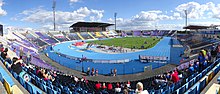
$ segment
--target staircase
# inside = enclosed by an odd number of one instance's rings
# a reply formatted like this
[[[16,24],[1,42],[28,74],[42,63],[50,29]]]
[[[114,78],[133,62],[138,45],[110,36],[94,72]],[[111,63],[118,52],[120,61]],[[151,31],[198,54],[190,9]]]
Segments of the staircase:
[[[109,38],[109,35],[108,37],[107,32],[102,32],[102,34],[108,38]]]
[[[60,43],[60,41],[54,37],[54,35],[49,32],[47,33],[49,37],[53,38],[55,40]]]
[[[77,32],[76,34],[83,40],[86,40],[80,35],[81,34]]]
[[[64,36],[66,38],[70,41],[71,40],[66,33],[68,32],[64,33],[63,31],[62,33]]]
[[[27,32],[36,38],[38,38],[40,37],[36,34],[34,33],[36,32]]]
[[[16,35],[23,39],[26,39],[26,37],[21,34],[17,32],[14,32]]]
[[[177,32],[176,30],[171,36],[174,36]]]
[[[95,38],[89,31],[88,33],[94,40]]]

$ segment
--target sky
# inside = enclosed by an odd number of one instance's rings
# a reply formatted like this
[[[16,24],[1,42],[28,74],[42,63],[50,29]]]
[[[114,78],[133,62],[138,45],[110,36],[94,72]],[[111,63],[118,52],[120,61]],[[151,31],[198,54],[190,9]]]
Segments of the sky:
[[[185,24],[185,15],[184,10],[187,10],[188,18],[188,25],[220,25],[220,0],[193,0],[195,1],[187,0],[56,0],[56,30],[68,31],[70,25],[79,21],[94,22],[101,22],[114,23],[114,13],[117,13],[117,29],[124,30],[150,30],[154,29],[169,30],[181,30]],[[3,24],[5,29],[11,30],[19,28],[20,29],[48,31],[53,29],[53,12],[52,10],[53,0],[0,0],[0,24]],[[113,26],[108,29],[114,29]]]

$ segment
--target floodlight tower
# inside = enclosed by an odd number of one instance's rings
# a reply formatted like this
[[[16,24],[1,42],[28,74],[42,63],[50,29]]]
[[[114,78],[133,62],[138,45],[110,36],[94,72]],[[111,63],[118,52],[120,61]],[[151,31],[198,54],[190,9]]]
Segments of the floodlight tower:
[[[117,13],[115,11],[114,15],[115,21],[115,32],[116,30],[116,23]]]
[[[53,29],[55,32],[56,28],[55,17],[55,12],[56,4],[56,0],[53,0],[53,7],[52,5],[53,11],[53,23],[54,27]]]
[[[184,10],[185,14],[185,26],[187,26],[188,15],[187,10]]]

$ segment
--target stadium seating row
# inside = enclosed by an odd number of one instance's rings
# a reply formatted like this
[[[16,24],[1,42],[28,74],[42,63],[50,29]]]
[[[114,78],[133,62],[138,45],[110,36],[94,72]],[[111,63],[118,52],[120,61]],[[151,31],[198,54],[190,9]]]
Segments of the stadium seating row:
[[[84,32],[78,33],[80,32],[74,33],[68,33],[66,34],[62,32],[63,33],[59,32],[54,34],[51,32],[44,33],[40,32],[34,32],[18,33],[13,33],[13,35],[20,39],[21,39],[21,40],[26,42],[25,44],[35,47],[36,47],[36,45],[43,46],[48,44],[52,44],[65,41],[66,39],[66,41],[71,40],[84,40],[88,39],[105,38],[109,38],[113,36],[113,37],[117,36],[117,33],[116,33],[112,31],[107,31],[109,32]],[[57,36],[58,34],[58,38]],[[34,43],[35,45],[33,45]],[[62,37],[59,37],[60,36]]]
[[[8,94],[24,94],[18,87],[15,83],[10,75],[6,71],[1,65],[0,67],[0,78],[1,82],[3,82],[5,88]],[[12,71],[9,66],[9,63],[5,61],[0,57],[0,59],[4,64],[6,67],[16,80],[18,80],[19,83],[31,94],[43,94],[43,92],[38,88],[34,85],[28,81],[25,81],[24,76],[25,75],[19,75]],[[5,76],[2,76],[3,75]]]
[[[220,59],[219,59],[214,62],[216,63],[213,63],[208,67],[200,73],[196,73],[191,76],[187,78],[185,82],[188,82],[186,83],[180,87],[175,91],[175,94],[199,94],[212,79],[213,78],[215,74],[217,74],[220,69],[220,65],[219,61]],[[218,65],[215,65],[216,64]]]
[[[0,68],[0,80],[3,84],[8,94],[12,94],[10,93],[15,94],[15,92],[20,93],[18,94],[23,94],[23,93],[17,86],[10,75],[8,73],[1,65]],[[3,61],[1,57],[1,63]]]
[[[219,64],[220,59],[219,59],[214,62],[216,63],[213,63],[208,67],[200,73],[197,72],[185,79],[183,79],[176,83],[173,83],[173,84],[169,86],[161,87],[160,89],[156,90],[149,90],[149,93],[152,94],[172,94],[170,93],[175,94],[200,94],[203,89],[205,88],[215,75],[219,72],[220,68],[220,62]],[[219,91],[219,87],[218,89],[215,90]]]
[[[220,69],[220,63],[218,64],[213,68],[212,67],[212,66],[209,67],[204,70],[206,73],[203,77],[202,75],[202,78],[189,89],[185,92],[187,93],[194,94],[199,94],[212,79],[219,71]],[[219,60],[216,61],[219,62]]]
[[[53,83],[49,81],[43,81],[45,80],[41,79],[33,73],[30,73],[31,78],[31,82],[34,83],[36,83],[34,84],[38,87],[43,91],[49,94],[61,94],[61,89],[51,84]],[[25,69],[26,72],[28,72],[28,69]]]

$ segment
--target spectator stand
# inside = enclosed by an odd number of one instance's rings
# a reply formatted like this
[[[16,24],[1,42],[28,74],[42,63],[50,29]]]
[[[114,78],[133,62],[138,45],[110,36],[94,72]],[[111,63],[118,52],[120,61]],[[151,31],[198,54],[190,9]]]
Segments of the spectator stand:
[[[14,74],[13,76],[9,73],[11,72],[12,74],[12,72],[9,68],[10,65],[0,57],[0,59],[2,63],[0,63],[0,79],[4,86],[8,94],[12,94],[10,93],[14,94],[17,93],[22,94],[26,94],[28,93],[27,90],[24,89],[24,87],[20,86],[16,80],[16,78],[13,78]],[[3,63],[4,61],[4,65]],[[6,69],[5,67],[6,65]],[[8,69],[10,70],[7,70]]]

